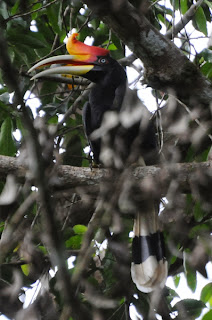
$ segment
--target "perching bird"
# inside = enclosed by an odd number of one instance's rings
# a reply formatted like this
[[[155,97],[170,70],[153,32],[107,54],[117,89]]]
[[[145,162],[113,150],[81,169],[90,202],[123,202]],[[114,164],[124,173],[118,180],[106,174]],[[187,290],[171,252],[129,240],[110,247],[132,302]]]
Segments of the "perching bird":
[[[44,75],[59,74],[77,75],[88,79],[96,84],[90,91],[89,100],[85,105],[83,109],[83,119],[84,129],[96,162],[99,162],[102,138],[92,139],[93,132],[101,127],[105,114],[109,111],[113,111],[118,114],[121,113],[122,105],[126,90],[126,75],[125,71],[119,63],[110,56],[109,50],[93,46],[89,46],[77,40],[77,32],[69,36],[66,47],[70,55],[62,55],[45,59],[32,67],[29,72],[41,67],[54,64],[61,64],[57,66],[45,70],[35,75],[32,79],[36,79]],[[150,292],[159,287],[163,287],[165,283],[167,275],[167,262],[165,258],[163,237],[158,226],[158,209],[154,203],[147,203],[145,200],[145,207],[140,209],[135,218],[134,225],[134,237],[132,245],[132,259],[131,272],[132,278],[138,289],[143,292]],[[151,120],[144,130],[140,129],[140,118],[138,121],[130,127],[116,130],[119,140],[124,144],[119,150],[124,151],[122,157],[128,157],[132,150],[135,141],[139,141],[137,145],[144,160],[145,166],[155,162],[154,156],[157,150],[154,127]]]

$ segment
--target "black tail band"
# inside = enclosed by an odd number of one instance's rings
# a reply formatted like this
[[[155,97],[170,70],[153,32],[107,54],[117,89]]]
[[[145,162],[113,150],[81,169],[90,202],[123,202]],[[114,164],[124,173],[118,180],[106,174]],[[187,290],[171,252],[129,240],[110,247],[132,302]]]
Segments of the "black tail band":
[[[165,259],[165,251],[163,233],[159,232],[145,236],[136,236],[133,238],[132,249],[132,260],[135,264],[139,264],[143,262],[151,256],[155,256],[158,262],[159,261]]]

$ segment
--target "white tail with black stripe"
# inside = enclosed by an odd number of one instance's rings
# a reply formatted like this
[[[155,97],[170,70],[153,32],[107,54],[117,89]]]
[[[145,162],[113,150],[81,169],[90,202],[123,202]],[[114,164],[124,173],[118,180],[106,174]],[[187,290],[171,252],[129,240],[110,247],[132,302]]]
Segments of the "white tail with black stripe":
[[[139,290],[146,293],[150,292],[158,288],[163,288],[165,284],[167,276],[167,262],[165,256],[164,241],[162,232],[159,229],[158,220],[158,216],[156,208],[153,203],[146,204],[146,201],[143,209],[142,207],[142,213],[138,213],[135,219],[134,224],[134,236],[132,246],[132,255],[131,274],[133,282],[134,282]]]

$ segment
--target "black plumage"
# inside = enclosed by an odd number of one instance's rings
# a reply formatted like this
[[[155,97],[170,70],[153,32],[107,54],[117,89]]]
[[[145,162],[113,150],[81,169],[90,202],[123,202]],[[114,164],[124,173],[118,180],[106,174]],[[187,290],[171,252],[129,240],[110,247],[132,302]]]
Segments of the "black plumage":
[[[126,75],[125,71],[118,62],[109,56],[104,57],[99,57],[98,62],[95,63],[94,69],[86,74],[85,77],[90,80],[96,84],[91,90],[89,97],[89,101],[85,105],[83,109],[83,123],[86,135],[92,150],[95,161],[99,164],[99,158],[101,147],[101,138],[95,140],[90,138],[92,133],[101,126],[104,114],[108,111],[113,111],[120,112],[126,89]],[[95,68],[98,68],[98,71],[95,71]],[[102,71],[99,71],[100,66]]]

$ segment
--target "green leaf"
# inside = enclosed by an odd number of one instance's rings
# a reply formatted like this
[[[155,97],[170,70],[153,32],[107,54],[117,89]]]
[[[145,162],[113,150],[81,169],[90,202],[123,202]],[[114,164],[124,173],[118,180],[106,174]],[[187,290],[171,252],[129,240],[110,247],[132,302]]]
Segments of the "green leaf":
[[[180,320],[181,318],[186,320],[188,316],[189,317],[192,319],[195,319],[200,316],[200,315],[202,311],[206,306],[205,305],[202,301],[193,299],[185,299],[176,303],[173,307],[173,311],[178,311]]]
[[[196,12],[195,15],[195,20],[197,24],[198,30],[207,36],[207,21],[203,10],[202,7],[199,7]]]
[[[170,8],[166,8],[166,7],[162,5],[156,4],[155,7],[160,14],[161,12],[161,15],[167,14],[168,15],[173,16],[173,12]]]
[[[197,225],[190,230],[189,234],[189,238],[191,238],[191,239],[196,237],[200,235],[205,233],[210,232],[210,227],[209,225],[205,223],[206,224],[201,224]]]
[[[187,282],[187,283],[189,287],[192,291],[193,292],[195,292],[197,284],[196,271],[197,270],[193,270],[190,266],[187,260],[187,253],[184,252],[184,264],[185,274]]]
[[[167,298],[168,303],[171,303],[172,300],[177,297],[178,299],[179,297],[178,293],[174,290],[168,287],[167,286],[168,292],[170,294],[166,295],[166,300]]]
[[[49,104],[55,108],[55,112],[53,114],[51,111],[50,116],[51,116],[55,115],[56,111],[56,108],[58,108],[58,105],[54,104],[53,101],[53,97],[55,92],[58,85],[56,82],[52,82],[47,81],[43,82],[42,87],[40,92],[42,105],[46,107],[45,105]],[[61,108],[60,111],[61,113]],[[45,111],[47,112],[46,109]],[[51,94],[52,92],[52,96]]]
[[[13,15],[17,13],[19,7],[20,1],[21,0],[17,0],[16,2],[15,0],[15,3],[11,10],[11,15]]]
[[[46,10],[49,22],[52,28],[56,34],[60,34],[60,26],[58,24],[58,15],[60,12],[60,10],[58,4],[54,6],[49,6]]]
[[[7,19],[9,17],[8,12],[8,10],[5,2],[1,2],[0,5],[0,16],[1,16],[5,19]]]
[[[178,10],[179,8],[179,0],[172,0],[170,1],[175,10]]]
[[[52,116],[52,117],[48,119],[48,124],[53,124],[51,125],[56,124],[58,123],[58,117],[59,116],[56,115]]]
[[[70,248],[75,250],[80,249],[82,242],[82,235],[77,235],[73,236],[70,238],[65,242],[66,248]]]
[[[199,201],[198,200],[195,204],[194,209],[194,215],[195,221],[199,222],[202,221],[203,217],[204,219],[205,212],[203,210]]]
[[[7,29],[9,34],[12,31],[16,31],[18,33],[21,27],[22,29],[22,31],[26,33],[30,31],[28,30],[27,29],[27,22],[23,19],[21,17],[17,17],[13,20],[10,20],[7,24]]]
[[[187,283],[189,287],[192,291],[193,292],[195,292],[197,285],[196,271],[195,271],[190,268],[188,272],[188,268],[187,266],[187,271],[186,275]]]
[[[180,3],[181,13],[184,14],[187,12],[188,8],[187,0],[181,0]]]
[[[200,69],[203,74],[204,75],[209,78],[212,78],[212,63],[207,62],[203,64]]]
[[[22,265],[21,266],[22,271],[26,277],[27,275],[28,277],[30,270],[29,264],[24,264]]]
[[[73,228],[73,229],[75,233],[76,234],[80,235],[84,234],[87,230],[87,227],[84,225],[83,225],[77,224],[79,225],[75,225]]]
[[[110,44],[108,47],[108,50],[112,51],[117,50],[117,48],[114,44]]]
[[[0,154],[3,155],[11,156],[15,156],[16,150],[15,141],[12,135],[12,121],[10,117],[7,117],[2,124],[0,134]]]
[[[41,252],[46,255],[48,254],[47,248],[41,245],[38,247]]]
[[[173,255],[171,258],[170,263],[171,265],[174,264],[177,258],[177,257]]]
[[[112,41],[116,48],[117,48],[122,51],[123,51],[123,47],[122,46],[121,41],[113,32],[111,36]]]
[[[203,57],[205,61],[212,63],[212,50],[211,50],[207,48],[205,49],[201,52],[201,54]]]
[[[20,45],[15,47],[14,48],[14,52],[16,56],[16,60],[20,61],[21,62],[23,61],[27,66],[28,69],[30,66],[26,53],[26,52],[28,48],[25,46]]]
[[[97,18],[93,19],[90,21],[90,23],[95,30],[99,27],[100,24],[100,20]]]
[[[179,285],[181,277],[179,273],[178,275],[174,276],[173,279],[176,289]]]
[[[205,303],[209,302],[210,306],[212,306],[212,282],[210,283],[209,283],[202,289],[200,299]]]
[[[212,310],[211,310],[205,314],[202,319],[203,320],[211,320],[212,318]]]
[[[47,116],[51,117],[51,118],[55,116],[58,111],[59,113],[59,104],[57,103],[51,103],[44,105],[42,108],[42,110],[46,112]]]
[[[38,9],[42,7],[42,4],[40,3],[35,3],[33,6],[33,11]],[[32,13],[31,18],[33,20],[35,20],[39,14],[39,11]]]
[[[158,14],[157,16],[160,21],[165,24],[165,19],[163,15],[162,14]]]
[[[5,104],[9,104],[9,102],[10,96],[8,92],[6,92],[0,95],[0,101],[4,103]]]
[[[8,41],[12,43],[13,44],[18,44],[25,45],[33,49],[45,48],[46,46],[44,42],[37,38],[36,33],[30,32],[29,34],[25,34],[25,35],[14,32],[15,33],[10,33],[8,37]]]

